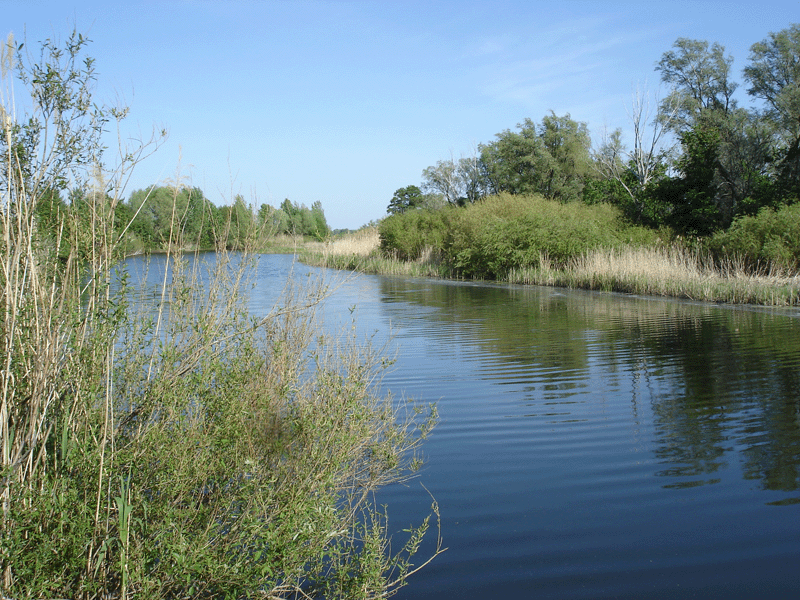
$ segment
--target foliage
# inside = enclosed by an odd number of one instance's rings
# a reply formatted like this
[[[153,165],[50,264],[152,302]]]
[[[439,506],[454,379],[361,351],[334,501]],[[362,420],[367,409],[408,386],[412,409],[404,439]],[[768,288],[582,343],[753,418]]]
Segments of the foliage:
[[[507,130],[497,135],[497,141],[480,146],[481,158],[488,183],[487,187],[497,193],[504,192],[515,194],[540,194],[549,199],[572,201],[580,198],[584,180],[588,175],[591,162],[589,153],[590,143],[587,125],[573,120],[567,115],[560,117],[551,112],[539,125],[528,119],[518,125],[518,133]]]
[[[766,207],[755,216],[744,216],[737,219],[728,230],[719,232],[709,240],[708,245],[719,260],[732,256],[742,260],[752,269],[767,269],[774,268],[796,270],[800,267],[800,203],[776,209]]]
[[[681,136],[681,142],[684,152],[678,163],[680,177],[663,181],[658,188],[659,199],[669,207],[667,223],[683,234],[693,236],[706,236],[720,228],[720,215],[714,202],[715,192],[714,178],[719,158],[719,139],[717,131],[698,129],[684,132]]]
[[[287,198],[282,203],[279,209],[280,215],[277,219],[278,226],[277,233],[292,235],[307,236],[319,240],[327,238],[330,234],[330,229],[327,224],[322,207],[319,201],[313,203],[311,209],[303,205],[298,205]]]
[[[210,249],[215,247],[216,240],[224,235],[224,218],[217,209],[204,195],[199,187],[190,188],[182,186],[154,186],[132,192],[127,202],[116,205],[117,222],[128,224],[128,230],[145,249],[165,249],[179,237],[190,243],[192,247]]]
[[[140,153],[126,154],[111,172],[98,161],[100,136],[83,136],[82,119],[106,113],[83,94],[92,71],[73,70],[86,40],[75,34],[64,50],[46,42],[43,67],[3,60],[3,81],[14,74],[40,94],[28,120],[16,120],[11,95],[3,95],[0,225],[0,295],[3,299],[0,327],[0,419],[2,520],[0,524],[0,596],[18,598],[209,598],[314,596],[372,598],[389,596],[417,568],[410,563],[430,522],[411,528],[406,543],[390,553],[386,515],[371,504],[370,495],[379,486],[403,478],[419,464],[415,451],[436,420],[434,407],[418,407],[378,393],[381,372],[389,363],[382,349],[357,341],[351,333],[336,337],[319,336],[312,309],[326,293],[323,283],[288,289],[270,314],[255,319],[249,312],[246,292],[254,260],[246,253],[229,253],[224,238],[211,262],[180,252],[202,228],[191,227],[192,197],[203,210],[201,196],[177,187],[159,194],[152,222],[169,213],[170,225],[158,225],[168,250],[151,264],[159,286],[136,285],[119,259],[124,238],[136,217],[119,228],[122,184]],[[227,224],[236,226],[237,244],[251,241],[244,221],[253,211],[237,198]],[[56,192],[69,183],[86,183],[86,170],[95,173],[93,185],[79,185],[67,205]],[[41,73],[47,74],[47,90],[39,90]],[[44,112],[50,106],[75,109]],[[145,197],[136,212],[148,209]],[[59,134],[42,140],[45,130]]]
[[[623,223],[619,210],[606,204],[591,206],[580,203],[564,204],[534,196],[501,194],[461,209],[452,208],[434,213],[419,211],[388,217],[379,226],[382,253],[406,260],[418,260],[426,248],[438,249],[449,265],[465,278],[502,279],[511,269],[538,264],[543,257],[562,265],[592,248],[615,246],[623,241],[630,242],[654,238],[639,228],[631,228]]]
[[[732,79],[733,59],[721,44],[679,37],[655,65],[662,81],[672,88],[658,104],[658,113],[651,121],[648,97],[638,90],[629,111],[633,147],[627,149],[621,128],[606,134],[593,153],[587,125],[551,111],[538,123],[527,117],[516,129],[499,132],[491,142],[478,145],[478,157],[443,160],[423,170],[423,188],[441,195],[451,205],[463,207],[492,194],[538,195],[563,202],[579,200],[591,205],[606,202],[619,206],[630,222],[655,228],[673,225],[683,234],[703,237],[730,226],[737,217],[756,214],[762,207],[778,207],[800,200],[800,106],[798,80],[800,65],[800,26],[794,24],[751,46],[750,64],[744,70],[750,96],[765,102],[765,110],[739,108],[734,95],[739,84]]]
[[[768,38],[751,46],[750,63],[744,70],[745,79],[751,84],[747,94],[767,102],[766,118],[775,125],[778,133],[778,142],[775,148],[776,182],[775,186],[779,193],[794,200],[800,199],[800,24],[794,24],[778,33],[770,33]]]
[[[750,63],[744,70],[745,79],[750,83],[748,94],[767,103],[767,116],[784,129],[785,141],[790,144],[800,135],[800,59],[800,24],[794,24],[778,33],[770,33],[766,39],[751,45]]]
[[[446,252],[453,265],[465,277],[486,279],[503,279],[511,269],[527,266],[536,266],[543,258],[562,265],[592,248],[610,246],[618,242],[617,233],[625,227],[619,222],[620,212],[607,205],[587,206],[580,203],[565,205],[538,197],[501,195],[489,199],[460,214],[449,237]]]
[[[487,182],[483,173],[483,164],[477,155],[463,157],[456,161],[452,158],[438,161],[436,165],[426,168],[423,172],[423,187],[429,196],[434,195],[439,195],[445,199],[448,204],[455,206],[462,206],[479,200],[484,197],[488,192]],[[430,203],[423,200],[421,204]]]
[[[425,198],[420,188],[414,185],[410,185],[396,190],[387,208],[387,214],[393,214],[402,213],[406,211],[420,207],[423,203]]]
[[[672,129],[677,132],[681,132],[694,126],[700,114],[706,111],[716,111],[729,112],[737,106],[732,96],[738,85],[729,80],[733,58],[724,54],[725,48],[717,43],[711,45],[706,41],[678,38],[673,45],[673,49],[664,53],[656,68],[661,74],[661,80],[673,86],[673,92],[662,102],[661,115],[669,115],[669,122]],[[678,107],[677,115],[673,107]]]
[[[383,254],[392,255],[401,260],[418,260],[427,248],[443,249],[446,237],[456,214],[453,207],[449,206],[436,211],[422,210],[405,212],[387,217],[379,224],[380,247]]]

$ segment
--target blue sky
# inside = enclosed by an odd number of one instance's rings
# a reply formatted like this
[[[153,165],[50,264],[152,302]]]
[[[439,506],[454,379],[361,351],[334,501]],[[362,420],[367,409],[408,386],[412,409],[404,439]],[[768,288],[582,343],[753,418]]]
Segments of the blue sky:
[[[120,98],[132,108],[124,134],[145,136],[155,126],[169,129],[168,141],[136,169],[127,191],[175,178],[178,167],[185,183],[199,187],[217,204],[229,203],[234,194],[242,194],[249,203],[279,205],[285,197],[308,206],[320,200],[331,228],[355,228],[383,216],[395,189],[420,182],[423,169],[450,156],[457,158],[527,118],[538,121],[551,110],[587,123],[596,140],[605,126],[627,128],[626,107],[637,84],[655,93],[660,85],[654,65],[679,36],[721,43],[734,58],[735,79],[741,83],[739,102],[748,103],[741,75],[753,43],[800,20],[800,0],[654,1],[407,1],[375,0],[347,1],[164,0],[145,2],[0,1],[2,36],[12,32],[31,46],[48,37],[65,38],[74,26],[92,40],[88,53],[96,59],[98,100],[114,104]]]

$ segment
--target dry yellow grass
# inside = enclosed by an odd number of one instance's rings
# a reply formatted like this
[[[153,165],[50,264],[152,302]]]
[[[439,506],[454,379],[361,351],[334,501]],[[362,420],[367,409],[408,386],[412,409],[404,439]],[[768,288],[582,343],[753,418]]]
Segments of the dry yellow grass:
[[[720,269],[706,262],[697,254],[681,248],[654,248],[633,247],[623,249],[599,250],[588,253],[563,270],[553,270],[545,260],[539,268],[516,270],[508,275],[511,282],[560,286],[684,298],[706,301],[771,305],[795,305],[800,303],[800,275],[776,271],[759,274],[748,274],[743,267],[733,262]]]

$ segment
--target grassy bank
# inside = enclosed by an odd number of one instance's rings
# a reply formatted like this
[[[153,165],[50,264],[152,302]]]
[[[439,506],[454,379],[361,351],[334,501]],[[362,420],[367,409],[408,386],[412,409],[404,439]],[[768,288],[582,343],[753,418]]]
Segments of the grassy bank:
[[[787,268],[778,267],[754,273],[739,260],[713,261],[706,254],[688,249],[677,244],[666,246],[661,244],[637,245],[587,250],[578,256],[558,264],[543,251],[531,265],[511,268],[499,281],[518,284],[543,285],[672,297],[713,302],[753,304],[769,306],[792,306],[800,304],[800,275]],[[459,270],[449,265],[442,252],[430,247],[424,248],[414,259],[402,260],[381,251],[381,238],[377,228],[369,228],[325,244],[308,245],[303,248],[302,259],[310,264],[380,274],[430,277],[463,278]]]

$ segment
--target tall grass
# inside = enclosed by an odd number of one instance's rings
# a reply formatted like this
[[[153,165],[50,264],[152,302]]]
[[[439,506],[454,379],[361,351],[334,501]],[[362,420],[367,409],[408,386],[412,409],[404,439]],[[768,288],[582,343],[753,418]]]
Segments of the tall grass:
[[[413,558],[430,523],[426,518],[392,545],[385,512],[372,504],[373,490],[408,477],[419,464],[418,448],[436,420],[435,407],[421,406],[378,392],[387,354],[350,335],[321,335],[313,310],[327,292],[324,281],[288,286],[270,314],[255,319],[246,309],[253,255],[248,251],[230,253],[223,238],[212,262],[177,251],[184,246],[176,201],[157,291],[138,285],[121,262],[124,229],[114,223],[114,207],[142,150],[125,153],[119,166],[109,169],[98,161],[104,114],[124,115],[122,110],[90,115],[90,72],[79,58],[84,39],[74,34],[63,51],[47,42],[44,63],[19,73],[11,41],[4,46],[0,179],[4,183],[0,212],[0,357],[0,417],[2,521],[0,525],[0,596],[12,598],[182,598],[317,597],[378,598],[393,594],[426,560]],[[9,73],[23,83],[50,81],[33,106],[33,118],[16,119]],[[69,183],[82,194],[44,228],[37,212],[43,197]]]
[[[454,273],[452,269],[446,262],[439,249],[429,246],[420,249],[417,256],[412,260],[401,260],[394,256],[386,256],[380,250],[380,235],[377,227],[367,227],[352,233],[344,235],[326,242],[307,243],[302,246],[300,255],[303,261],[311,265],[370,273],[417,277],[452,277]]]
[[[538,267],[513,269],[509,274],[507,282],[568,287],[649,295],[665,296],[705,301],[780,306],[800,304],[800,276],[778,270],[755,274],[735,262],[727,262],[721,267],[698,252],[677,247],[631,247],[619,249],[597,250],[589,252],[560,269],[554,269],[545,258]]]

